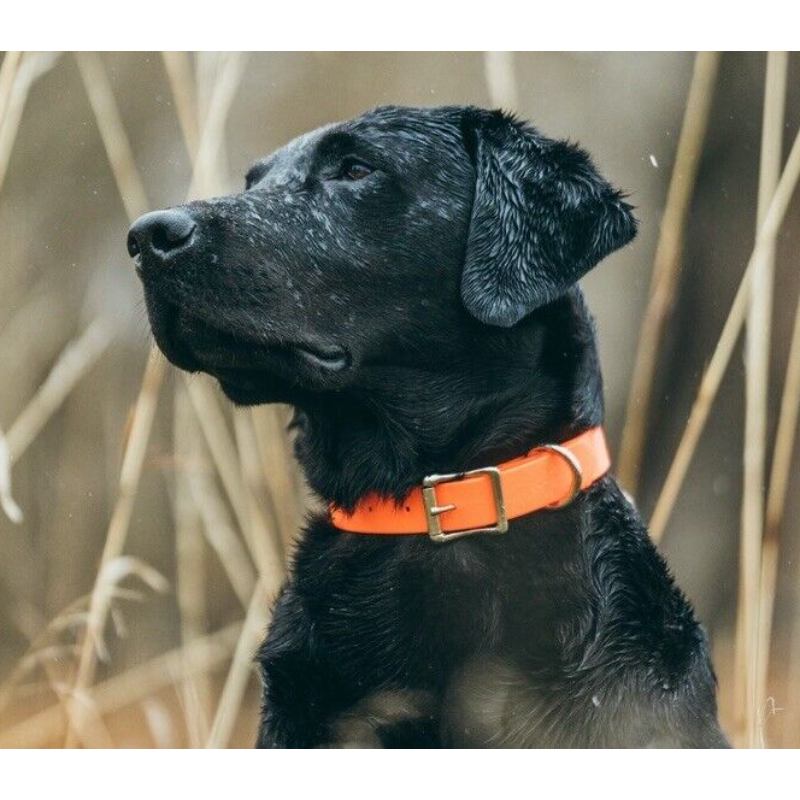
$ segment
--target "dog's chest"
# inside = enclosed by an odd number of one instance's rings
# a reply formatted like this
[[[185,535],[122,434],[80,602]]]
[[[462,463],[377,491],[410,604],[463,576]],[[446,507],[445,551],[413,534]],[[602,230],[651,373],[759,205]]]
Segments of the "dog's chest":
[[[503,586],[475,574],[482,567],[477,559],[426,547],[427,542],[409,543],[401,554],[395,541],[386,545],[360,539],[344,547],[330,541],[328,549],[315,542],[299,552],[295,572],[295,588],[302,593],[318,645],[345,676],[376,688],[394,685],[442,688],[450,672],[475,650],[492,651],[501,641],[510,610],[503,608]]]

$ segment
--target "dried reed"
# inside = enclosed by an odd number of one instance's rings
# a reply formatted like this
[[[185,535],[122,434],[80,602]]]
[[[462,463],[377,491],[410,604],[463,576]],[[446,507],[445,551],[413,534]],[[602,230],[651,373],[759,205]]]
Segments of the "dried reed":
[[[629,392],[622,438],[618,460],[617,473],[622,484],[632,495],[636,493],[657,363],[665,326],[673,305],[679,277],[687,214],[691,203],[709,118],[720,57],[719,53],[697,53],[673,169],[652,270],[649,299],[643,317]]]
[[[250,409],[256,446],[264,480],[272,489],[265,497],[271,516],[280,535],[284,554],[290,553],[294,543],[294,538],[303,517],[304,483],[295,462],[287,433],[288,416],[287,408],[278,406],[257,406]]]
[[[514,53],[507,51],[486,51],[484,55],[484,71],[491,104],[495,107],[513,111],[519,109],[519,94],[514,69]]]
[[[106,566],[121,555],[125,544],[156,408],[159,390],[162,383],[165,369],[165,360],[154,348],[150,350],[141,387],[134,408],[132,424],[123,459],[118,487],[117,498],[108,528],[98,571],[98,577],[92,590],[87,624],[74,684],[74,692],[82,696],[94,677],[98,645],[101,639],[108,611],[107,596],[99,579]],[[75,740],[71,726],[65,745],[73,747]],[[74,717],[80,719],[81,707],[77,703]]]
[[[247,608],[255,586],[256,576],[247,553],[233,527],[228,510],[211,476],[199,471],[187,476],[192,497],[203,521],[203,529],[206,540],[219,559],[234,592],[244,608]]]
[[[222,693],[206,746],[210,748],[224,747],[229,743],[248,680],[254,670],[253,655],[264,633],[268,620],[268,603],[271,589],[262,577],[257,584],[236,647],[233,660]]]
[[[175,105],[176,112],[190,160],[194,165],[199,143],[199,118],[197,112],[197,102],[190,54],[184,52],[161,52]]]
[[[6,436],[10,462],[15,463],[27,449],[53,414],[58,410],[77,384],[96,363],[112,342],[114,331],[109,320],[104,318],[96,318],[81,335],[66,346],[42,384],[9,429]]]
[[[175,470],[173,499],[176,545],[177,598],[181,627],[181,640],[183,644],[201,638],[205,631],[207,615],[206,599],[207,569],[201,529],[202,520],[191,489],[190,473],[197,469],[202,460],[202,439],[185,390],[178,383],[174,396],[173,433],[176,464],[184,466]],[[181,687],[181,698],[191,746],[198,747],[207,739],[211,704],[211,688],[206,675],[200,674],[186,678]]]
[[[163,380],[165,361],[153,348],[150,354],[138,400],[135,408],[132,428],[123,462],[118,498],[110,524],[101,560],[101,571],[104,564],[121,553],[125,541],[153,418],[158,391]],[[131,155],[131,149],[102,63],[97,56],[78,54],[77,58],[82,75],[114,175],[128,215],[133,218],[148,207],[143,187]],[[201,139],[200,152],[208,160],[221,144],[225,118],[241,76],[241,59],[231,57],[230,61],[236,68],[226,70],[220,78],[219,89],[213,96],[218,99],[210,108]],[[105,623],[108,609],[101,603],[97,583],[93,589],[88,622],[74,686],[74,693],[82,694],[93,679],[98,635]],[[69,725],[66,746],[74,745],[74,726]],[[198,184],[196,169],[192,185]],[[209,167],[198,155],[198,163]],[[75,716],[80,715],[80,708],[76,706]],[[203,151],[203,141],[208,143]]]
[[[22,56],[22,51],[7,51],[0,66],[0,127],[3,123],[6,109],[12,89],[18,66]]]
[[[283,577],[283,558],[276,546],[280,541],[269,529],[259,505],[255,469],[258,459],[251,449],[254,443],[252,435],[244,430],[241,416],[235,417],[240,464],[236,463],[236,450],[230,440],[223,415],[206,381],[187,380],[187,387],[208,445],[250,551],[261,577],[251,602],[248,621],[256,614],[253,604],[261,594],[258,587],[265,586],[273,592]],[[194,162],[195,169],[190,196],[198,188],[209,194],[222,186],[224,182],[220,173],[219,160],[224,126],[206,125]],[[227,741],[239,708],[246,679],[242,677],[243,665],[236,657],[228,676],[209,739],[209,743]],[[239,54],[232,54],[223,64],[205,114],[206,119],[222,118],[226,115],[241,79],[243,60]],[[236,653],[251,652],[255,646],[250,626],[246,623]],[[173,90],[182,91],[181,82],[186,80],[185,75],[172,81]],[[187,149],[193,153],[191,142],[186,138]],[[197,92],[198,97],[203,97],[202,85]],[[187,116],[196,116],[187,108]]]
[[[772,323],[772,300],[776,229],[772,237],[763,241],[758,258],[752,263],[745,346],[746,392],[743,468],[743,501],[741,511],[741,528],[739,574],[739,597],[737,618],[735,695],[737,708],[744,711],[744,731],[748,745],[753,748],[761,743],[758,675],[759,671],[759,606],[762,544],[764,517],[764,496],[770,352],[769,348]],[[762,134],[756,232],[761,228],[779,180],[782,157],[783,127],[788,58],[786,53],[769,53],[767,59]]]
[[[29,91],[38,78],[52,68],[58,59],[58,53],[27,53],[20,59],[19,54],[9,54],[4,60],[0,86],[0,112],[0,186],[1,191],[7,174],[10,157],[18,132]]]
[[[117,709],[133,704],[192,674],[211,671],[229,659],[232,650],[238,641],[242,623],[236,622],[214,633],[168,652],[145,663],[132,668],[93,687],[92,694],[94,707],[99,714],[106,715]],[[39,747],[52,743],[65,733],[67,725],[62,707],[54,705],[5,730],[0,732],[0,747]]]
[[[11,466],[25,451],[55,411],[59,408],[78,382],[96,362],[111,342],[112,334],[108,321],[100,318],[90,324],[80,337],[67,345],[43,383],[5,435],[0,430],[0,506],[12,522],[21,523],[23,518],[22,511],[13,499],[11,492]]]
[[[800,302],[797,303],[783,389],[767,498],[765,529],[762,548],[762,570],[761,577],[758,682],[759,705],[763,709],[767,705],[768,683],[774,610],[778,576],[780,540],[797,432],[798,414],[800,410]],[[800,687],[800,650],[793,645],[790,649],[788,678],[787,683],[790,687]],[[784,727],[785,732],[800,730],[800,696],[791,706]],[[796,579],[789,584],[793,587],[800,585],[800,572],[795,568]],[[796,624],[797,630],[792,637],[800,645],[800,625]]]
[[[80,52],[75,55],[86,93],[90,102],[94,115],[128,218],[132,221],[148,210],[149,205],[143,183],[136,167],[131,146],[123,125],[107,72],[98,54],[87,52]]]
[[[679,492],[695,451],[745,319],[749,293],[749,282],[753,263],[760,257],[759,252],[773,240],[781,226],[800,176],[800,132],[794,141],[779,182],[761,227],[721,334],[702,379],[685,428],[662,488],[649,524],[651,536],[657,542],[662,538]]]
[[[155,349],[151,348],[133,414],[131,429],[124,453],[116,499],[101,556],[97,580],[92,590],[87,624],[73,688],[74,696],[83,696],[94,677],[98,647],[109,611],[99,578],[106,566],[122,554],[127,536],[151,431],[159,393],[165,372],[165,361]],[[76,57],[79,69],[125,209],[131,220],[148,208],[144,187],[133,162],[132,151],[105,69],[98,55],[80,52]],[[65,746],[74,746],[76,725],[69,725]],[[76,705],[70,721],[81,720],[81,704]]]
[[[194,172],[188,195],[191,199],[200,193],[209,194],[222,190],[218,181],[219,171],[217,167],[219,154],[222,149],[225,131],[225,125],[230,108],[240,85],[246,60],[245,55],[241,53],[232,53],[227,55],[216,81],[210,98],[208,110],[205,116],[194,165]]]

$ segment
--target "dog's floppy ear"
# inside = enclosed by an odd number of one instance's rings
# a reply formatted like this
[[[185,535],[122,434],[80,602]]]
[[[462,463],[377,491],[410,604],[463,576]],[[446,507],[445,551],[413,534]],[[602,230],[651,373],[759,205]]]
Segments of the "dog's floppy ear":
[[[598,174],[588,155],[576,146],[547,139],[532,128],[501,112],[467,109],[462,119],[462,131],[477,177],[461,287],[462,299],[468,311],[482,322],[509,328],[535,309],[555,299],[609,253],[631,241],[637,227],[630,205]]]

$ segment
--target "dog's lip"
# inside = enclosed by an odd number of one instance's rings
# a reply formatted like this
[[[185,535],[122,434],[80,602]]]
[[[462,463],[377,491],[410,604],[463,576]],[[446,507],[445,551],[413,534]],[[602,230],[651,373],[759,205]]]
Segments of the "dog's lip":
[[[255,336],[251,339],[236,335],[236,347],[239,355],[243,348],[254,347],[255,362],[237,363],[236,358],[221,356],[216,352],[209,354],[189,343],[183,345],[195,360],[206,368],[213,372],[223,371],[229,373],[257,371],[261,360],[258,356],[270,357],[293,354],[310,366],[330,372],[342,372],[351,366],[351,356],[345,348],[335,344],[312,343],[307,341],[273,340],[264,340]],[[227,333],[214,328],[225,336]]]
[[[335,344],[318,344],[310,345],[306,343],[297,343],[292,346],[300,356],[313,366],[319,367],[330,371],[339,372],[347,369],[351,364],[351,358],[349,352],[342,346]]]
[[[191,362],[190,369],[230,375],[258,372],[263,358],[273,358],[277,356],[294,356],[317,370],[333,373],[345,372],[352,364],[352,356],[346,348],[334,342],[275,338],[267,338],[238,331],[232,332],[220,326],[218,322],[211,322],[196,314],[190,314],[172,305],[161,308],[161,315],[165,323],[162,328],[170,350],[178,356],[182,362]],[[180,326],[188,322],[189,326],[198,324],[220,339],[209,349],[178,333]],[[252,350],[252,360],[241,361],[242,352]]]

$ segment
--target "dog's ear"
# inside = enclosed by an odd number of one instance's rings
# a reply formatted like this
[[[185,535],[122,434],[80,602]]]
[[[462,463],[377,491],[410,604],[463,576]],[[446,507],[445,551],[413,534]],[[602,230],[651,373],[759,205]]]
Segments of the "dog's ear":
[[[476,184],[461,287],[462,299],[468,311],[484,323],[506,327],[512,326],[536,308],[552,301],[608,254],[630,241],[636,233],[636,222],[624,198],[598,174],[588,155],[576,146],[547,139],[532,128],[503,113],[468,109],[462,118],[463,140],[475,168]]]

